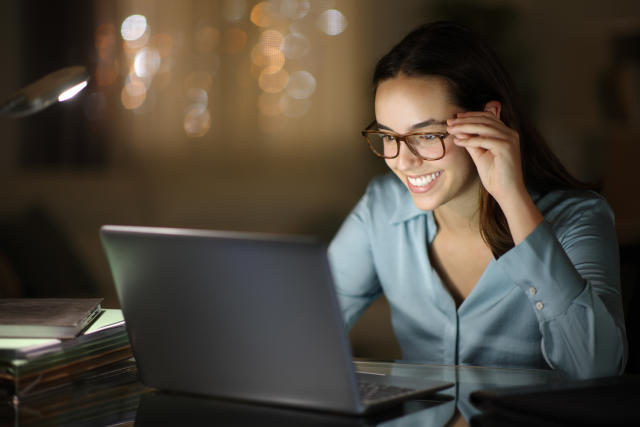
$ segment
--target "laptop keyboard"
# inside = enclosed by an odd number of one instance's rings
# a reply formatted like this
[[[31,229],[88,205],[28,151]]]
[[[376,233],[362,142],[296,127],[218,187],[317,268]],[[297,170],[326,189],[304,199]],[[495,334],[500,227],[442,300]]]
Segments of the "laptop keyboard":
[[[372,402],[397,398],[415,393],[415,389],[401,387],[383,384],[364,382],[358,382],[358,386],[361,399],[368,402]]]

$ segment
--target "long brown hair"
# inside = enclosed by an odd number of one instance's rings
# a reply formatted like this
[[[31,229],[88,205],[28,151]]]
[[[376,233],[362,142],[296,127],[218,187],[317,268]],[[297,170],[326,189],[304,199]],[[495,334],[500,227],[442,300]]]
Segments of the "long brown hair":
[[[526,117],[517,101],[515,85],[489,45],[467,28],[453,22],[437,22],[420,26],[409,34],[377,62],[373,78],[374,90],[384,80],[395,77],[401,73],[408,76],[440,76],[448,82],[451,95],[456,104],[468,111],[482,111],[487,101],[496,100],[502,103],[501,119],[505,124],[519,133],[524,182],[529,191],[541,194],[560,188],[595,189],[592,185],[580,182],[569,173],[550,149],[544,139],[532,123]],[[495,199],[482,186],[479,210],[481,235],[497,258],[514,246],[505,216]]]

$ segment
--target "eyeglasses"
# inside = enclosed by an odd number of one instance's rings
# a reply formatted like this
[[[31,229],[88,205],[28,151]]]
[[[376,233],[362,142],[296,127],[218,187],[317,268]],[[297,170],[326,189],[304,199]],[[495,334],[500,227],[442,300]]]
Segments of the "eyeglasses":
[[[372,129],[376,123],[374,120],[365,130],[361,132],[365,138],[370,148],[376,156],[388,159],[396,158],[399,154],[400,142],[404,141],[408,148],[415,156],[428,161],[438,160],[444,157],[445,153],[444,139],[450,134],[446,133],[422,132],[409,133],[401,135],[376,129]]]

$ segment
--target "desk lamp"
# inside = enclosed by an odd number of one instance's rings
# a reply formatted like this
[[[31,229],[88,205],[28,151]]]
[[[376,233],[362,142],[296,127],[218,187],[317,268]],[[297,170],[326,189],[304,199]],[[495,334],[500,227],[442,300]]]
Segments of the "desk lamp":
[[[0,116],[19,117],[26,116],[37,112],[51,105],[56,102],[63,102],[73,97],[85,87],[86,87],[89,79],[89,74],[84,66],[71,66],[53,72],[34,82],[6,98],[0,101]]]

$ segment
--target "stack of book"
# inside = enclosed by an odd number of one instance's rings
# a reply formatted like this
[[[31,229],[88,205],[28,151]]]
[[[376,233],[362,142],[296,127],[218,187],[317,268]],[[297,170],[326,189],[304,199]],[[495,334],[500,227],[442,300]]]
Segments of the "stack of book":
[[[40,416],[48,414],[77,413],[79,403],[97,396],[115,395],[122,397],[124,389],[137,392],[141,387],[137,380],[137,372],[121,310],[100,308],[100,299],[31,299],[15,300],[5,299],[0,301],[0,399],[14,408],[32,408]],[[109,399],[101,399],[101,405],[108,404]]]

